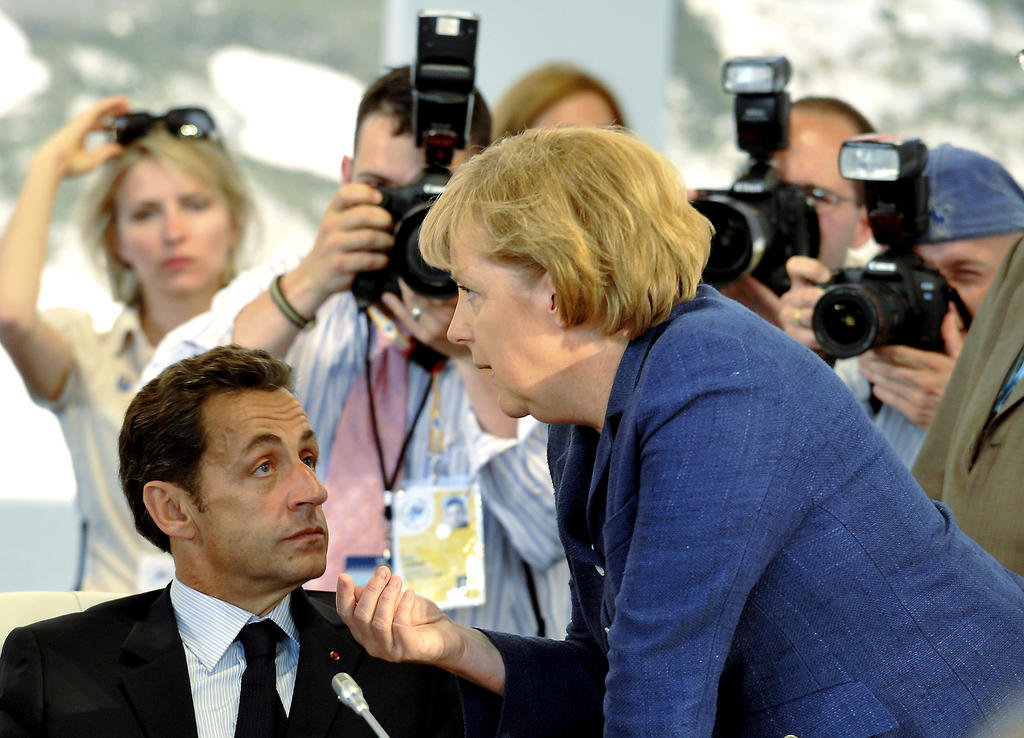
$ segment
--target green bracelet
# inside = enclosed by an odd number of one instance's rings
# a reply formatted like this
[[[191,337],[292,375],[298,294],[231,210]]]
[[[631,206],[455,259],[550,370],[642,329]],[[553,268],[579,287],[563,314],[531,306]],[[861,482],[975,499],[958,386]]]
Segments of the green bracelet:
[[[283,294],[280,284],[284,274],[279,274],[273,281],[270,288],[270,296],[274,303],[285,317],[294,325],[301,330],[305,330],[311,327],[315,321],[315,317],[311,319],[304,318],[288,301]]]

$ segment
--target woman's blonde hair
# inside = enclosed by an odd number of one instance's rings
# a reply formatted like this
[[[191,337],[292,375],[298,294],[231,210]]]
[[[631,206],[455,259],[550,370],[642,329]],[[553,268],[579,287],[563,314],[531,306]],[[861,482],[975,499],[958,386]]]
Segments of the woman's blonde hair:
[[[680,172],[667,160],[623,128],[570,128],[534,129],[496,143],[460,167],[430,211],[419,234],[423,258],[438,268],[451,269],[452,238],[469,239],[473,251],[519,270],[528,280],[549,273],[557,293],[559,313],[568,327],[590,323],[607,336],[623,332],[633,338],[667,318],[674,306],[693,297],[709,254],[712,225],[688,203]]]
[[[251,194],[240,167],[219,143],[209,140],[181,139],[161,129],[156,129],[126,146],[123,152],[105,162],[79,203],[79,216],[84,244],[95,253],[103,253],[112,292],[116,300],[138,306],[141,296],[136,274],[119,256],[117,225],[117,194],[129,170],[138,162],[149,159],[163,165],[169,165],[201,181],[226,205],[235,235],[228,266],[222,278],[222,284],[227,284],[234,274],[234,260],[238,244],[242,243],[252,211]]]
[[[606,85],[580,68],[566,63],[553,62],[540,66],[516,80],[503,94],[495,106],[492,125],[492,139],[496,140],[503,137],[517,134],[531,127],[547,111],[566,98],[581,93],[592,93],[602,99],[607,105],[613,117],[613,123],[625,126],[626,122],[618,101]]]

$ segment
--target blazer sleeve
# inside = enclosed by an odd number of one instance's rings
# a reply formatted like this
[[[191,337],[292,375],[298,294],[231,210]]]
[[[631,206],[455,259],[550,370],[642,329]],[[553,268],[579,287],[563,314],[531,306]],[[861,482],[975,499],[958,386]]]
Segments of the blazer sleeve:
[[[23,628],[16,628],[7,636],[0,659],[0,736],[7,738],[19,738],[23,736],[45,736],[45,721],[41,656],[37,643],[30,630]]]
[[[530,736],[537,738],[548,736],[600,736],[603,730],[602,703],[607,662],[602,652],[584,628],[576,625],[582,621],[575,589],[571,586],[573,614],[565,641],[483,631],[501,653],[505,668],[505,691],[502,697],[461,679],[458,680],[467,736]]]

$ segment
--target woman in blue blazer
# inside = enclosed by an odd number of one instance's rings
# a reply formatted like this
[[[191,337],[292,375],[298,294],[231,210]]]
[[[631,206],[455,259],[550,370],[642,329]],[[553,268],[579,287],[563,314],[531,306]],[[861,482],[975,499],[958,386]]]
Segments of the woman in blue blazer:
[[[704,736],[963,736],[1024,697],[1024,592],[1018,579],[961,532],[946,507],[927,498],[824,361],[748,311],[698,282],[709,251],[711,227],[686,201],[683,184],[670,163],[623,130],[567,129],[532,131],[497,144],[461,168],[431,210],[420,239],[427,261],[451,270],[461,290],[449,337],[470,347],[476,367],[492,377],[505,413],[550,422],[549,462],[556,492],[559,529],[572,573],[573,618],[564,641],[523,638],[459,627],[383,567],[364,589],[342,575],[338,593],[339,614],[371,653],[390,659],[432,662],[460,675],[468,734]]]

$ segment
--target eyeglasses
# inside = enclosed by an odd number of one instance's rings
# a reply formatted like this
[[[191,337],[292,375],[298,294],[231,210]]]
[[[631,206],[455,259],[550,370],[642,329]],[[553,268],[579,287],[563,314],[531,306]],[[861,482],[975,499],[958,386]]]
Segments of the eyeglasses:
[[[844,196],[825,188],[808,185],[804,185],[803,190],[808,199],[816,206],[835,207],[844,202],[851,202],[855,199],[850,196]]]
[[[219,142],[219,135],[213,118],[205,109],[196,107],[170,109],[159,117],[144,111],[133,112],[113,119],[108,128],[111,138],[119,144],[127,145],[152,131],[158,125],[162,125],[171,134],[182,139],[203,139]]]

